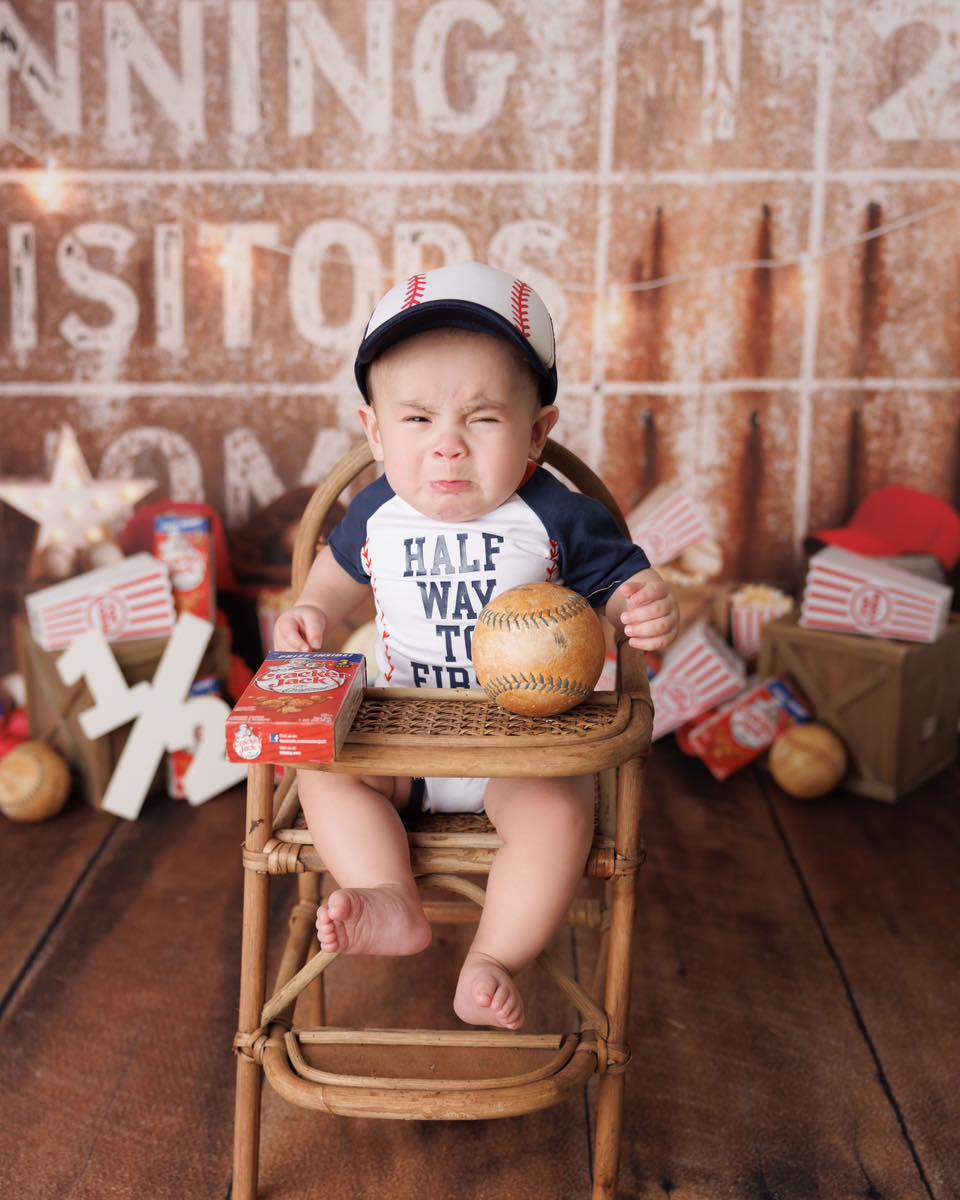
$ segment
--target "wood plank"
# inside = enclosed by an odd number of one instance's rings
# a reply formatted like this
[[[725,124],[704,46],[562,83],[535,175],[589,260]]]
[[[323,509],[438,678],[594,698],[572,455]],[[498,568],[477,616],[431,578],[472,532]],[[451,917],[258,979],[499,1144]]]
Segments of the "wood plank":
[[[833,965],[755,778],[745,773],[720,784],[670,744],[658,744],[652,757],[647,789],[646,843],[649,857],[641,876],[631,1030],[633,1060],[628,1072],[622,1190],[624,1197],[693,1200],[776,1197],[780,1200],[864,1196],[913,1200],[926,1194]],[[591,954],[580,950],[582,978],[590,978]]]
[[[0,911],[4,915],[0,926],[0,997],[6,997],[71,894],[72,890],[115,827],[116,819],[107,814],[92,812],[75,792],[62,813],[52,820],[36,824],[20,824],[3,819],[0,840]]]
[[[816,803],[792,801],[766,776],[763,784],[805,880],[811,898],[881,1065],[882,1072],[915,1148],[933,1196],[960,1196],[960,1092],[956,1083],[960,1075],[960,937],[957,926],[960,872],[960,766],[956,765],[893,806],[842,794]]]
[[[73,1200],[98,1200],[106,1195],[157,1200],[225,1196],[230,1161],[234,1073],[231,1043],[236,1021],[241,874],[239,848],[243,820],[241,794],[238,789],[197,809],[168,800],[149,805],[137,823],[122,823],[86,879],[6,1012],[2,1026],[5,1053],[0,1057],[0,1086],[5,1102],[5,1119],[0,1128],[0,1194],[35,1200],[69,1196]],[[91,812],[85,818],[102,830],[103,817]]]

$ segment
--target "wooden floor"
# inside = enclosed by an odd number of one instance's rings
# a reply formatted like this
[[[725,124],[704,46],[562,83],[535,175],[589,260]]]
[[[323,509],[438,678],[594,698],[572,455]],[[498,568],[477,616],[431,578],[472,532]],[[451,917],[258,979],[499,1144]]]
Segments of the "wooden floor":
[[[960,1192],[960,772],[953,770],[894,807],[844,796],[814,805],[788,801],[759,769],[718,785],[668,744],[656,747],[648,785],[647,860],[641,882],[621,1196],[678,1200],[949,1200]],[[52,824],[0,829],[0,990],[2,994],[0,1195],[16,1200],[221,1200],[229,1194],[241,876],[242,796],[237,790],[197,810],[169,801],[153,803],[133,825],[73,806]],[[353,1121],[295,1111],[268,1093],[264,1105],[263,1195],[273,1200],[571,1198],[590,1196],[592,1087],[587,1096],[527,1118],[459,1124]],[[457,1024],[448,1006],[468,930],[447,926],[422,957],[338,962],[330,972],[331,1023],[351,1023],[350,1010],[365,1003],[369,1024]],[[569,1020],[549,981],[534,970],[523,975],[534,1030]],[[592,954],[587,935],[562,933],[557,948],[589,980]],[[283,925],[290,880],[274,887],[276,929]]]

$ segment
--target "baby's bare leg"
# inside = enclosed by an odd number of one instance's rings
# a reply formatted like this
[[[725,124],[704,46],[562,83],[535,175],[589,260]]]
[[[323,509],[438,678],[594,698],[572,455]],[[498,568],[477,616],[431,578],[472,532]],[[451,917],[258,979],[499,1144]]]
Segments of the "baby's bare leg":
[[[594,803],[593,776],[554,779],[490,780],[485,799],[486,810],[503,841],[489,873],[486,898],[477,933],[461,971],[453,1007],[462,1020],[475,1024],[493,1024],[516,1030],[523,1024],[523,1003],[512,977],[540,953],[560,924],[577,889],[592,842]]]
[[[419,952],[431,942],[431,929],[423,913],[418,891],[411,871],[408,841],[396,807],[409,796],[409,781],[385,777],[334,775],[302,770],[298,774],[299,795],[311,837],[327,868],[341,886],[317,912],[317,934],[324,951],[389,955],[405,955]]]

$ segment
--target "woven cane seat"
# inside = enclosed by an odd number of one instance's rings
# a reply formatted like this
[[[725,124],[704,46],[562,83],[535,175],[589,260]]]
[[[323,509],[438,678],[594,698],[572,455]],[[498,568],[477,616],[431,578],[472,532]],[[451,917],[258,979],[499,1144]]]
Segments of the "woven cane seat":
[[[432,742],[454,739],[462,746],[465,739],[480,746],[492,738],[522,738],[528,744],[552,743],[559,739],[594,740],[607,737],[623,728],[629,715],[628,701],[599,693],[566,713],[547,717],[528,717],[509,712],[472,692],[468,700],[445,691],[438,696],[431,689],[424,704],[424,692],[395,696],[390,693],[400,689],[368,689],[348,736],[348,742],[356,744],[427,738]]]

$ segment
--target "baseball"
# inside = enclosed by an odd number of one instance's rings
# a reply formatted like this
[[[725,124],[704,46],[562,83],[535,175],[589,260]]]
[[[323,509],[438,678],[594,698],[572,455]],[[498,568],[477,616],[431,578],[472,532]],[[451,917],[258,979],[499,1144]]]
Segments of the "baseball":
[[[69,772],[63,757],[46,744],[38,741],[26,741],[0,759],[0,810],[10,819],[20,822],[37,822],[56,815],[66,802],[70,788]]]
[[[798,724],[785,728],[774,742],[769,754],[769,765],[774,778],[783,790],[795,798],[812,799],[826,795],[840,783],[846,770],[846,751],[838,737],[823,724]]]
[[[480,685],[500,707],[525,716],[551,716],[571,709],[591,695],[605,660],[605,642],[601,622],[587,600],[572,590],[550,583],[538,583],[519,585],[496,596],[480,613],[473,637],[473,662]]]

